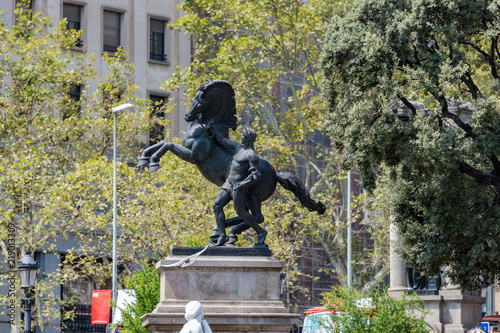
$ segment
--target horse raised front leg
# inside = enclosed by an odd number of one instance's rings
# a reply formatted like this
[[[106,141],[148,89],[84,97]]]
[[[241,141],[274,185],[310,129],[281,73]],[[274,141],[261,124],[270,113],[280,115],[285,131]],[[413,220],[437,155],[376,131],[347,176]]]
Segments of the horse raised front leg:
[[[147,148],[143,151],[140,157],[138,162],[137,167],[141,167],[146,165],[150,163],[150,158],[152,154],[153,154],[165,144],[165,141],[162,141]]]
[[[150,157],[149,172],[150,173],[154,172],[160,168],[159,160],[167,151],[171,151],[173,154],[187,162],[194,164],[196,162],[192,154],[191,150],[181,145],[166,141],[163,141],[163,145]]]

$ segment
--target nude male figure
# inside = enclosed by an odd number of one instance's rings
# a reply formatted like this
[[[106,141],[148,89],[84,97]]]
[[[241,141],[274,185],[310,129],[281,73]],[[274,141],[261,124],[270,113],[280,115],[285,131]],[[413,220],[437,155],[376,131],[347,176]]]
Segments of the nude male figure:
[[[247,209],[247,201],[252,199],[248,191],[251,186],[260,180],[261,176],[259,165],[259,158],[254,148],[254,144],[256,137],[256,131],[244,127],[243,131],[241,144],[230,140],[224,137],[221,133],[214,131],[216,140],[221,144],[237,151],[229,164],[228,174],[225,182],[216,197],[214,205],[214,211],[219,235],[216,246],[223,246],[229,239],[226,234],[225,229],[226,221],[223,209],[229,202],[232,198],[235,210],[239,217],[252,228],[257,232],[258,240],[255,246],[265,246],[264,241],[266,237],[267,233],[264,229],[260,227],[256,219]]]

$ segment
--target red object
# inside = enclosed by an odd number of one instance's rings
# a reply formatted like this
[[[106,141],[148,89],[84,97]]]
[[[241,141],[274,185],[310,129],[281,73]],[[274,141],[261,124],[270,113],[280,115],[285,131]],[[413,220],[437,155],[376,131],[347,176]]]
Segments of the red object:
[[[328,312],[331,314],[335,314],[336,312],[336,310],[332,309],[328,309],[327,307],[323,306],[315,306],[317,307],[313,307],[305,311],[304,314],[305,316],[319,313],[323,313]],[[368,317],[369,316],[372,316],[373,312],[375,311],[375,307],[369,307],[367,308],[366,308]]]
[[[490,322],[500,321],[500,317],[498,316],[492,316],[488,317],[484,317],[482,321],[492,321]]]
[[[91,318],[91,325],[101,324],[105,324],[105,325],[109,324],[110,308],[110,304],[112,297],[112,290],[93,290],[92,293]]]
[[[326,307],[322,306],[316,306],[305,311],[304,314],[305,315],[307,316],[308,315],[320,313],[329,312],[330,314],[334,314],[335,312],[335,311],[331,309],[327,309]]]

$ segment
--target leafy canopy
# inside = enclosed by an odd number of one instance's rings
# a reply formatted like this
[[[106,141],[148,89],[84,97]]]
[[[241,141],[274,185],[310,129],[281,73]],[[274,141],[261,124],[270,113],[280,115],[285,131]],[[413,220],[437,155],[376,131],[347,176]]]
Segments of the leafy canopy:
[[[16,13],[16,25],[7,27],[0,23],[0,165],[0,233],[9,237],[0,239],[1,260],[16,260],[23,247],[46,253],[62,252],[60,268],[52,271],[45,271],[36,288],[37,308],[33,322],[43,331],[73,316],[70,310],[62,315],[60,309],[75,300],[66,298],[62,303],[59,291],[61,284],[86,279],[100,284],[111,278],[113,177],[112,151],[113,147],[113,122],[112,107],[127,102],[135,104],[134,112],[119,114],[117,124],[118,164],[118,265],[125,270],[131,263],[167,256],[172,245],[200,245],[206,243],[213,217],[207,197],[207,190],[202,185],[201,176],[192,165],[180,169],[175,161],[169,160],[155,177],[138,173],[129,163],[135,164],[135,159],[141,148],[141,135],[150,129],[152,106],[150,100],[135,98],[136,87],[133,83],[134,66],[128,60],[125,52],[120,50],[112,56],[105,54],[101,57],[71,50],[82,32],[67,29],[65,19],[56,24],[39,13],[22,10],[20,6]],[[17,292],[0,295],[0,304],[16,304],[16,325],[19,326],[21,293],[18,287]],[[78,85],[81,90],[80,100],[72,99],[69,94]],[[0,285],[8,285],[8,274],[1,274]],[[96,68],[103,68],[103,76],[98,75]],[[17,269],[17,263],[12,262],[13,270]]]
[[[500,86],[499,67],[500,3],[496,0],[358,0],[347,15],[335,17],[329,28],[322,57],[322,67],[325,75],[324,88],[329,107],[329,118],[324,128],[330,134],[337,151],[353,157],[345,162],[346,167],[353,167],[361,172],[364,186],[369,190],[377,190],[400,231],[400,253],[407,265],[433,275],[447,265],[449,277],[464,288],[476,288],[481,282],[491,283],[499,277],[500,270],[494,259],[500,257],[500,161],[500,103],[498,97]],[[425,103],[424,109],[413,101]]]

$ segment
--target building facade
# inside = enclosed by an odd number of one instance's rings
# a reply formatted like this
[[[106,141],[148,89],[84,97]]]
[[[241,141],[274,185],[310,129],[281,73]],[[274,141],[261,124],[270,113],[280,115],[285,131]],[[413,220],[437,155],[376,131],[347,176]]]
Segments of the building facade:
[[[166,24],[175,22],[182,14],[178,7],[180,0],[56,0],[30,0],[27,5],[34,11],[49,17],[56,23],[66,17],[68,24],[68,28],[83,31],[81,39],[73,48],[73,52],[80,52],[88,55],[93,54],[97,56],[95,67],[98,77],[104,75],[107,67],[105,61],[98,58],[105,52],[112,53],[120,46],[127,51],[130,61],[134,63],[133,83],[139,87],[136,94],[140,98],[149,98],[154,101],[172,99],[175,106],[174,112],[166,116],[171,122],[171,132],[176,137],[188,126],[183,117],[186,108],[182,104],[182,92],[167,92],[160,89],[160,85],[175,71],[175,64],[184,67],[190,66],[191,56],[191,39],[187,34],[171,29]],[[15,8],[24,1],[18,0],[0,0],[0,8],[4,10],[0,17],[5,26],[9,27],[15,24]]]

